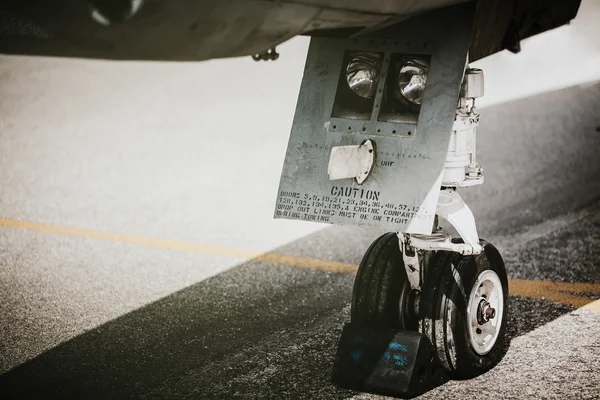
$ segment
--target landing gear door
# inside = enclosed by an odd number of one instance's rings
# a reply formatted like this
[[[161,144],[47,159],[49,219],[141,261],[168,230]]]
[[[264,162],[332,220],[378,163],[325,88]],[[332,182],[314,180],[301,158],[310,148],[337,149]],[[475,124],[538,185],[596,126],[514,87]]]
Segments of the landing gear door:
[[[311,41],[277,197],[275,217],[313,221],[342,225],[375,226],[385,230],[427,234],[431,233],[454,117],[468,54],[475,5],[467,3],[413,17],[396,26],[366,36],[344,39],[314,37]]]

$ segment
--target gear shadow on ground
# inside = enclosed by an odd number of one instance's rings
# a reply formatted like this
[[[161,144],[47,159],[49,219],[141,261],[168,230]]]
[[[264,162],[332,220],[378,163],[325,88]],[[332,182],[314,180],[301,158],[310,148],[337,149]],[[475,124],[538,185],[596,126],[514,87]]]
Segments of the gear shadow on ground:
[[[99,398],[120,397],[179,398],[188,396],[198,398],[346,398],[351,392],[335,388],[330,382],[332,363],[343,323],[349,321],[349,307],[354,275],[276,265],[252,260],[107,323],[72,339],[19,366],[0,377],[0,393],[4,399],[50,396],[65,398]],[[512,318],[508,322],[511,336],[521,335],[573,309],[546,301],[511,296],[510,302]],[[315,233],[281,248],[278,252],[285,253],[314,242],[326,243],[341,234],[347,234],[346,229],[334,227]],[[367,243],[373,237],[370,232],[355,241]],[[360,251],[355,246],[354,255],[346,254],[349,258],[360,259]]]

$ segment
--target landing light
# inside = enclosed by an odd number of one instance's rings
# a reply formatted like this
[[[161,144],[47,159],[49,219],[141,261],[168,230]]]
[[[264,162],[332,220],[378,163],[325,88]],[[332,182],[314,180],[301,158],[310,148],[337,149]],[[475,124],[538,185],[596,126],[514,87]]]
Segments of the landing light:
[[[396,97],[406,100],[415,105],[420,105],[422,101],[424,91],[427,79],[429,65],[426,60],[412,59],[405,62],[402,66],[399,72],[397,82],[397,88],[395,92]]]
[[[378,81],[380,76],[381,66],[381,59],[379,54],[373,53],[358,53],[348,64],[346,70],[346,77],[348,85],[353,92],[362,97],[368,99],[372,98],[376,90]]]

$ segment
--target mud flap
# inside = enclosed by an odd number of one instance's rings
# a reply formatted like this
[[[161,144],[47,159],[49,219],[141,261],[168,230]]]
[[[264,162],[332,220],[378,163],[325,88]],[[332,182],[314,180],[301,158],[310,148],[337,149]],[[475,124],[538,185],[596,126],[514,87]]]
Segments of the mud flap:
[[[428,338],[419,332],[396,330],[388,328],[370,327],[349,323],[344,326],[338,347],[333,370],[332,380],[337,386],[358,391],[405,398],[411,398],[422,394],[449,381],[449,376],[439,360]]]

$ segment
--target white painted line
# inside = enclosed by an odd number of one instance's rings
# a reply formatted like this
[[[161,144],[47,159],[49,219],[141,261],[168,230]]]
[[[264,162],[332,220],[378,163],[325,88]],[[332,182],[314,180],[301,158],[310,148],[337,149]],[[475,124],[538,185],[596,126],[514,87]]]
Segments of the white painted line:
[[[596,312],[600,312],[600,300],[596,300],[596,301],[590,303],[580,308],[583,310],[593,311]]]

